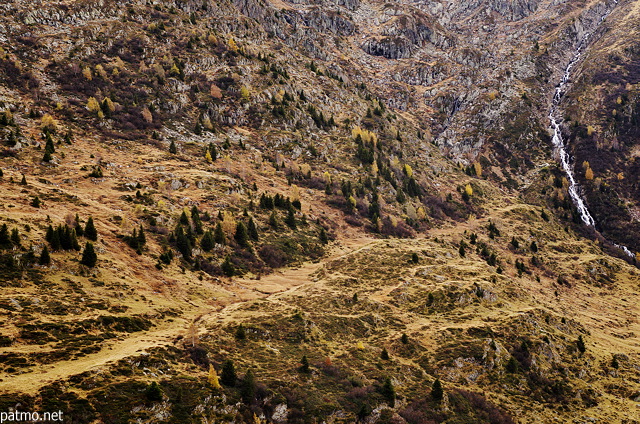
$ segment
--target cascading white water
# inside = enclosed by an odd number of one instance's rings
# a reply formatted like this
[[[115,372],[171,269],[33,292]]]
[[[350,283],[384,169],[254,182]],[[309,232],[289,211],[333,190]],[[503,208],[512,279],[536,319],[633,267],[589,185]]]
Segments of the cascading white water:
[[[558,116],[558,111],[559,105],[565,93],[565,88],[570,79],[572,69],[582,56],[583,47],[587,45],[589,39],[592,33],[586,33],[580,41],[573,57],[565,69],[562,79],[556,87],[553,98],[549,118],[553,132],[552,142],[554,146],[558,151],[561,165],[567,176],[569,183],[569,194],[573,202],[577,209],[584,224],[591,227],[595,227],[595,221],[590,213],[586,204],[580,193],[580,188],[575,179],[571,159],[563,140],[560,125],[563,119]],[[625,246],[614,244],[628,255],[633,257],[633,253]],[[598,25],[603,22],[613,9],[611,8],[602,16]],[[614,7],[618,2],[614,1]]]

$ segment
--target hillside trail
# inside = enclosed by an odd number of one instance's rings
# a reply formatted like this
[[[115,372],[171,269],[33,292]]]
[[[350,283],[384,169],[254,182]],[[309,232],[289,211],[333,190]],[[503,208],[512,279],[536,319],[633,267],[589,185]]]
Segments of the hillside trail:
[[[226,306],[216,311],[204,306],[199,306],[187,311],[185,315],[172,321],[162,321],[153,329],[124,335],[116,341],[106,342],[100,351],[72,360],[67,360],[35,367],[28,372],[7,377],[0,381],[0,393],[23,393],[35,395],[41,387],[56,381],[63,381],[74,375],[89,371],[100,372],[101,368],[125,358],[138,355],[152,348],[174,344],[179,336],[186,334],[190,325],[194,322],[200,327],[202,323],[213,318],[218,322],[231,320],[229,316],[235,309],[247,302],[261,298],[265,299],[293,290],[310,281],[312,274],[318,270],[325,264],[356,252],[381,241],[361,235],[362,236],[339,240],[333,245],[328,255],[316,262],[306,262],[295,268],[288,268],[263,277],[259,280],[237,279],[232,282],[243,291],[243,295],[237,296]],[[21,352],[42,352],[43,346],[18,346]],[[253,295],[246,295],[248,290]],[[0,349],[0,354],[5,350]]]

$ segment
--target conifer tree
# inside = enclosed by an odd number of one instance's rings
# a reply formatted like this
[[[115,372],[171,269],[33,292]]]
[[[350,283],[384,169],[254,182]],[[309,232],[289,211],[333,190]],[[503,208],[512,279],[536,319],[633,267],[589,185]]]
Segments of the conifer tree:
[[[77,236],[81,237],[84,235],[84,231],[81,225],[79,216],[80,215],[76,214],[75,219],[75,229]]]
[[[144,247],[144,246],[146,243],[146,236],[143,228],[141,224],[140,226],[137,235],[137,243],[140,248]]]
[[[431,396],[434,401],[439,402],[443,399],[444,393],[443,388],[439,379],[436,379],[432,387]]]
[[[47,162],[45,163],[51,162],[52,158],[51,153],[49,150],[45,150],[45,152],[42,159],[42,162]]]
[[[11,244],[10,237],[7,225],[6,224],[2,224],[0,228],[0,247],[5,248],[9,247]]]
[[[215,369],[211,363],[209,366],[209,370],[208,381],[212,388],[216,389],[220,389],[221,387],[219,380],[219,378]]]
[[[243,222],[238,222],[236,226],[235,236],[234,237],[237,243],[242,247],[247,247],[249,242],[248,243],[248,238],[247,229]]]
[[[22,178],[20,184],[26,186],[27,184],[26,176],[23,173]]]
[[[212,250],[214,246],[214,239],[213,235],[210,230],[207,230],[204,234],[200,243],[202,249],[206,252],[208,252]]]
[[[61,244],[60,235],[58,231],[54,230],[52,233],[51,240],[50,242],[52,250],[55,251],[59,250],[62,246]]]
[[[191,219],[193,223],[195,233],[199,235],[203,234],[203,227],[198,208],[194,205],[191,210]]]
[[[231,277],[235,274],[235,268],[232,262],[231,261],[229,256],[226,256],[225,261],[221,264],[221,268],[223,272],[226,276]]]
[[[227,359],[223,365],[220,377],[220,382],[224,385],[230,387],[234,387],[236,383],[236,378],[237,380],[235,368],[233,361]]]
[[[382,353],[381,351],[381,356],[380,356],[382,360],[389,360],[390,358],[390,357],[386,348],[383,348]]]
[[[287,216],[285,219],[285,223],[292,229],[296,229],[297,226],[296,221],[295,214],[293,208],[289,208]]]
[[[242,381],[240,389],[240,393],[242,398],[245,403],[250,403],[254,399],[255,395],[256,387],[255,378],[252,370],[250,368],[246,373]]]
[[[87,242],[84,249],[82,257],[80,263],[88,267],[95,267],[97,260],[97,256],[95,252],[93,244],[91,242]]]
[[[177,147],[174,141],[172,140],[169,147],[169,153],[174,154],[178,153],[177,152]]]
[[[84,231],[84,234],[87,239],[94,241],[96,241],[98,237],[97,231],[94,225],[93,217],[89,217],[89,218],[86,223]]]
[[[235,338],[238,340],[245,340],[246,338],[246,331],[242,323],[237,328],[235,334]]]
[[[248,233],[250,238],[255,241],[258,241],[259,239],[258,231],[255,222],[252,217],[249,219],[248,226]]]
[[[189,225],[189,219],[185,211],[183,210],[181,215],[179,219],[179,223],[186,226],[187,225]]]
[[[221,224],[222,223],[218,222],[215,228],[214,233],[214,239],[215,243],[221,244],[225,244],[226,240],[226,237]]]
[[[10,239],[14,246],[20,246],[21,244],[21,242],[19,232],[17,228],[13,228],[11,232],[11,236]]]
[[[42,265],[49,265],[51,261],[50,254],[48,249],[46,245],[45,245],[42,250],[41,254],[39,258],[39,264]]]
[[[181,226],[177,226],[175,237],[176,239],[176,246],[178,250],[183,256],[185,260],[189,260],[191,257],[191,252],[192,248],[191,243]]]
[[[307,374],[311,372],[310,367],[310,365],[306,355],[303,355],[302,359],[301,360],[301,367],[299,368],[300,372],[305,373]]]
[[[396,395],[395,390],[391,381],[390,378],[387,377],[381,389],[381,393],[384,398],[388,402],[389,406],[393,408],[395,405],[395,401]]]
[[[41,202],[38,196],[37,195],[32,199],[31,204],[31,206],[35,208],[40,208],[41,204]]]

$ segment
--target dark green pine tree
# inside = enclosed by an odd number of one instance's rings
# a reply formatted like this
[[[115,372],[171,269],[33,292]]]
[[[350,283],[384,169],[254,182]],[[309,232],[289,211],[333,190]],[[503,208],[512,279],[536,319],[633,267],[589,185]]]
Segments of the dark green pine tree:
[[[202,249],[206,252],[208,252],[212,250],[214,246],[214,239],[213,235],[210,230],[207,230],[204,234],[201,240],[200,244]]]
[[[235,267],[231,261],[230,257],[228,256],[227,255],[224,261],[221,265],[221,268],[223,272],[226,276],[231,277],[235,274]]]
[[[51,137],[50,133],[47,132],[45,138],[46,136],[45,153],[47,152],[51,153],[50,154],[55,152],[55,148],[52,137]]]
[[[285,223],[292,229],[296,229],[297,225],[296,223],[295,212],[293,208],[289,208],[287,216],[285,219]]]
[[[55,230],[53,230],[50,243],[53,251],[57,251],[61,249],[62,245],[61,244],[60,235],[59,231]]]
[[[179,219],[179,223],[182,225],[189,225],[189,219],[185,211],[183,211]]]
[[[192,248],[191,243],[181,226],[177,226],[175,237],[176,239],[176,246],[178,250],[183,256],[185,260],[189,260],[191,257],[191,252]]]
[[[380,358],[383,360],[389,360],[390,358],[390,357],[386,348],[383,348],[382,352],[381,353]]]
[[[172,140],[169,147],[169,153],[174,154],[178,153],[177,152],[177,147],[174,141]]]
[[[80,263],[88,267],[94,267],[97,262],[97,256],[95,252],[93,244],[91,242],[87,242],[84,249]]]
[[[252,241],[258,241],[259,239],[258,231],[255,222],[252,217],[249,219],[248,226],[248,234]]]
[[[319,234],[319,239],[322,244],[328,244],[329,241],[328,238],[326,231],[324,228],[321,228]]]
[[[84,235],[84,231],[81,225],[79,216],[80,215],[76,214],[75,219],[75,229],[77,236],[81,237]]]
[[[222,223],[218,222],[215,228],[214,233],[214,239],[215,243],[222,244],[224,245],[226,242],[226,237],[221,224]]]
[[[139,248],[143,248],[145,246],[146,242],[146,236],[143,228],[141,224],[140,226],[137,235],[137,243],[139,247]]]
[[[234,237],[239,246],[243,247],[247,247],[249,243],[249,239],[246,226],[243,222],[238,222],[236,226],[235,236]]]
[[[444,393],[442,385],[439,379],[436,379],[432,387],[431,396],[434,401],[439,402],[443,399]]]
[[[20,236],[19,233],[18,229],[14,228],[13,228],[11,232],[11,236],[10,239],[14,246],[20,246],[21,244]]]
[[[20,184],[24,186],[28,185],[27,184],[26,176],[23,173],[22,178]]]
[[[45,245],[42,250],[41,254],[39,258],[39,264],[42,265],[49,265],[51,261],[51,259],[49,251],[46,245]]]
[[[88,239],[93,241],[97,241],[98,236],[97,231],[94,225],[93,217],[89,217],[89,218],[86,223],[84,231],[84,236]]]
[[[191,210],[191,219],[193,224],[194,230],[196,235],[202,235],[204,231],[203,232],[203,227],[198,208],[194,205]]]
[[[7,248],[11,246],[10,236],[9,233],[8,228],[6,224],[2,224],[0,228],[0,248]]]
[[[42,159],[42,162],[46,162],[47,163],[51,162],[52,158],[51,153],[49,150],[45,150],[45,152]]]
[[[237,378],[234,364],[232,360],[228,360],[223,363],[220,378],[220,382],[224,385],[230,387],[234,387],[236,383]]]
[[[242,323],[237,328],[235,334],[235,338],[238,340],[246,340],[246,331]]]
[[[299,367],[300,372],[307,374],[311,372],[310,367],[310,365],[306,355],[303,355],[302,359],[301,360],[301,364],[300,369]]]
[[[31,206],[35,208],[40,208],[41,204],[41,202],[38,196],[37,195],[32,199],[31,204]]]
[[[396,395],[395,390],[391,381],[390,378],[387,377],[380,391],[382,395],[392,409],[395,405],[395,401]]]
[[[254,400],[255,396],[256,387],[255,378],[252,370],[248,370],[245,375],[241,383],[240,392],[243,401],[247,404],[251,403]]]

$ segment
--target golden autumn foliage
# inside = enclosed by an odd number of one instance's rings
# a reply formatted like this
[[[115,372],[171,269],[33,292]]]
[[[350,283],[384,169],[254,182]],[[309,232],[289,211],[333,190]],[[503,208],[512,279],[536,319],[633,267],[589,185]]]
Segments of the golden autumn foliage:
[[[472,196],[473,194],[473,189],[471,185],[469,184],[468,183],[465,187],[465,192],[468,196]]]

